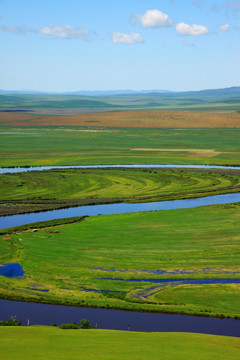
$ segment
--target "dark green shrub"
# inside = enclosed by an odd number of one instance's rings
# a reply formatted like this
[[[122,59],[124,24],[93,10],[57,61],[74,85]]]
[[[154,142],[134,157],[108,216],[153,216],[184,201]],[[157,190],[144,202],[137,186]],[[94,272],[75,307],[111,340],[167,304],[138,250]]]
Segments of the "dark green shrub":
[[[81,327],[79,326],[75,323],[67,323],[65,324],[61,324],[60,327],[62,329],[78,329]]]
[[[15,315],[13,318],[12,316],[9,320],[5,321],[0,321],[0,326],[19,326],[23,325],[21,323],[21,321],[17,321],[17,319]]]

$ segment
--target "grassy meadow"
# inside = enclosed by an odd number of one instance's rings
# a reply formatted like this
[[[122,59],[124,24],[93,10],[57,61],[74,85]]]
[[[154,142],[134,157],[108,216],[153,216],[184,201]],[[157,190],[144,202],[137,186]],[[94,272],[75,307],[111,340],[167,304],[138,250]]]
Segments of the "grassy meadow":
[[[11,279],[1,277],[1,298],[28,300],[40,302],[99,307],[202,315],[240,317],[239,306],[240,297],[239,284],[203,284],[191,285],[182,283],[164,284],[154,282],[154,279],[206,279],[225,278],[230,279],[239,278],[239,247],[240,243],[239,228],[240,204],[231,204],[187,209],[166,211],[87,217],[71,224],[57,225],[47,224],[36,232],[30,230],[24,231],[20,229],[1,235],[1,262],[19,262],[23,267],[26,277]],[[142,279],[141,283],[132,279]],[[157,269],[164,272],[154,273]]]
[[[90,204],[108,203],[121,201],[130,202],[156,201],[185,198],[197,197],[213,195],[230,192],[238,192],[240,189],[240,171],[236,170],[216,169],[207,170],[205,169],[190,169],[186,170],[180,169],[142,169],[138,168],[132,169],[120,168],[118,169],[64,169],[6,174],[0,174],[0,214],[4,215],[29,212]]]
[[[202,128],[194,129],[179,128],[175,129],[160,129],[106,128],[52,127],[54,128],[40,126],[32,128],[0,127],[0,167],[7,166],[76,165],[107,164],[181,164],[236,165],[240,165],[240,149],[239,145],[240,129],[236,128],[206,129]]]
[[[120,94],[116,95],[110,93],[103,96],[85,96],[78,94],[0,94],[0,166],[60,165],[99,164],[200,164],[239,165],[240,153],[239,145],[240,125],[239,87],[232,88],[181,93]]]
[[[239,263],[239,226],[240,204],[230,204],[189,209],[55,220],[35,225],[28,225],[0,232],[0,263],[17,262],[23,267],[26,277],[10,279],[0,275],[0,298],[71,305],[209,316],[240,318],[240,284],[185,284],[183,279],[239,279],[240,270]],[[227,91],[178,94],[139,94],[115,96],[37,95],[0,95],[0,167],[59,165],[82,165],[121,164],[240,165],[240,108],[238,91],[232,89]],[[143,169],[73,170],[69,169],[29,173],[0,174],[0,214],[5,215],[81,205],[119,201],[133,202],[187,198],[239,191],[239,172],[235,170],[169,170]],[[239,358],[239,340],[234,338],[196,334],[172,333],[138,333],[118,331],[86,330],[61,330],[56,327],[0,327],[1,355],[4,359],[42,359],[48,357],[52,359],[76,359],[80,356],[86,359],[147,359],[184,359],[193,357],[197,359],[213,358],[234,360]],[[171,283],[154,282],[163,279],[177,280]],[[39,227],[34,233],[33,227]]]
[[[0,329],[1,343],[1,355],[3,359],[9,360],[14,358],[20,360],[41,359],[65,359],[72,360],[79,359],[79,355],[86,360],[99,359],[110,360],[135,359],[144,360],[149,358],[153,360],[160,358],[164,360],[183,360],[192,358],[193,354],[196,360],[214,359],[225,360],[235,360],[239,359],[240,344],[239,339],[232,337],[185,333],[150,333],[130,332],[107,330],[62,330],[54,327],[34,326],[29,327],[5,327]]]

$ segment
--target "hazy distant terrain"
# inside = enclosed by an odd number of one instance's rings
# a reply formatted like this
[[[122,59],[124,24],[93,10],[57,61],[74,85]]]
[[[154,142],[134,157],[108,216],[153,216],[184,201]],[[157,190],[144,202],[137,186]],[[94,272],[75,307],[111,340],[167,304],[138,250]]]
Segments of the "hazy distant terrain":
[[[72,109],[75,113],[79,110],[79,113],[88,111],[131,110],[153,109],[174,110],[211,110],[240,111],[240,87],[232,87],[223,89],[197,91],[183,92],[161,92],[157,91],[149,92],[137,92],[125,91],[128,93],[104,92],[82,92],[63,94],[19,93],[0,91],[0,111],[13,110],[24,110],[42,112],[58,110],[71,112]]]

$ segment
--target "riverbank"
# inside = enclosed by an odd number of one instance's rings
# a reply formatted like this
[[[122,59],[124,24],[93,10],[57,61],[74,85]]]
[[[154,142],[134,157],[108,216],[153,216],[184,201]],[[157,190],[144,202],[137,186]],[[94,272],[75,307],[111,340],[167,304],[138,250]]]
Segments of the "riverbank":
[[[56,169],[41,171],[34,171],[14,173],[1,173],[0,178],[0,215],[2,216],[60,209],[81,206],[101,204],[151,202],[193,198],[239,192],[240,188],[240,171],[230,169],[202,168],[125,168],[120,168]]]

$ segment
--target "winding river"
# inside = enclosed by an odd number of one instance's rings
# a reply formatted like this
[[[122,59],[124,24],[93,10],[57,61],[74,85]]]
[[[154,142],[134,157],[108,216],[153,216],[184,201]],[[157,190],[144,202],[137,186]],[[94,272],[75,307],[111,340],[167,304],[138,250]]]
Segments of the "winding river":
[[[192,169],[190,168],[197,169],[225,169],[240,170],[240,166],[232,166],[210,165],[185,165],[165,164],[167,165],[161,164],[145,164],[131,165],[122,164],[118,165],[83,165],[49,166],[38,166],[30,167],[32,166],[20,167],[5,167],[0,168],[0,174],[7,173],[13,173],[33,171],[39,171],[57,169],[84,169],[99,168],[103,169],[110,168],[181,168]]]
[[[78,321],[83,318],[89,319],[94,326],[96,322],[99,328],[126,330],[130,327],[130,330],[155,331],[173,331],[196,332],[220,335],[236,336],[240,336],[240,321],[232,319],[226,319],[199,317],[194,316],[136,312],[72,307],[56,305],[52,305],[20,302],[5,300],[0,300],[0,319],[5,320],[9,319],[11,315],[15,315],[25,323],[30,319],[30,324],[41,324],[50,325],[53,323],[60,324],[66,322]],[[106,205],[99,205],[83,206],[72,208],[43,212],[19,215],[0,217],[0,229],[40,221],[44,221],[57,218],[87,215],[119,214],[123,213],[190,208],[207,205],[231,203],[240,201],[240,193],[234,193],[194,199],[179,200],[145,203],[139,203],[131,204],[121,203]],[[16,172],[40,170],[75,168],[94,168],[127,167],[141,167],[172,168],[176,167],[187,168],[208,168],[235,169],[239,171],[240,167],[209,166],[163,165],[105,165],[101,166],[62,166],[23,168],[1,168],[0,173]]]

